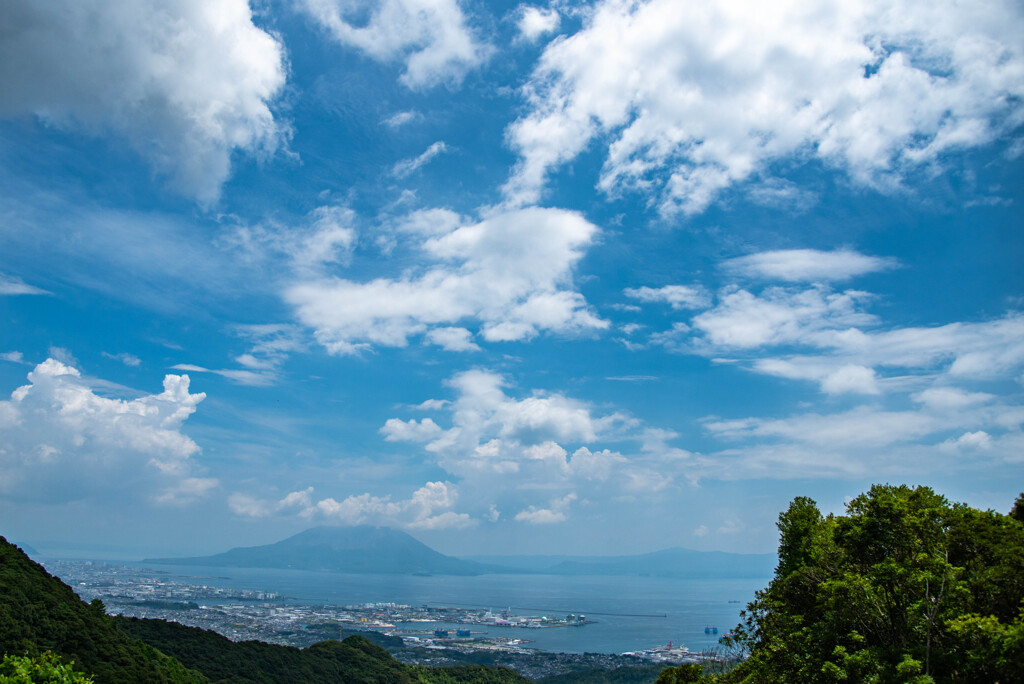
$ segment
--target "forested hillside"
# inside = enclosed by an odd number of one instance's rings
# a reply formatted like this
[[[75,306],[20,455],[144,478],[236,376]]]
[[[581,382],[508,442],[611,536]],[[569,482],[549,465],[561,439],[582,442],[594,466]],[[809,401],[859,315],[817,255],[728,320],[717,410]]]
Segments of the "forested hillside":
[[[0,653],[14,657],[8,662],[10,670],[22,664],[48,665],[45,651],[58,655],[65,665],[74,660],[74,671],[92,675],[97,684],[176,683],[274,683],[289,684],[342,682],[350,684],[523,684],[529,681],[508,669],[473,666],[430,668],[400,664],[383,649],[356,635],[343,641],[325,641],[304,649],[254,642],[235,643],[213,632],[158,620],[141,620],[107,616],[99,600],[86,605],[70,588],[27,557],[21,550],[0,537]],[[0,673],[0,682],[8,675]]]
[[[418,681],[427,684],[525,684],[529,681],[508,669],[477,666],[431,668],[405,665],[397,661],[384,649],[359,636],[351,636],[342,641],[324,641],[303,649],[254,641],[235,643],[213,632],[166,621],[131,618],[116,618],[117,623],[125,632],[154,646],[207,676],[211,682],[230,684],[249,682],[264,684],[295,684],[327,682],[378,684],[411,684]]]
[[[134,639],[115,627],[111,618],[106,615],[101,603],[86,604],[65,584],[48,573],[19,549],[0,536],[0,650],[3,654],[35,656],[47,651],[60,655],[65,661],[74,660],[75,670],[93,674],[98,684],[113,683],[134,684],[140,682],[205,682],[206,678],[197,672],[187,670],[178,662],[139,640]]]

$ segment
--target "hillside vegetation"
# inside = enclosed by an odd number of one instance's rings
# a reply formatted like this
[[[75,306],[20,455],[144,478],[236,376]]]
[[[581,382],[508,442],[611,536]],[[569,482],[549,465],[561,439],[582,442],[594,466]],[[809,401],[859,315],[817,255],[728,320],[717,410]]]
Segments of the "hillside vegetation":
[[[377,684],[412,684],[416,682],[427,684],[525,684],[529,681],[508,669],[477,666],[438,668],[405,665],[397,661],[385,650],[360,636],[351,636],[342,641],[323,641],[304,649],[253,641],[233,642],[215,632],[159,620],[118,617],[116,622],[125,632],[154,646],[164,653],[173,656],[189,667],[201,671],[212,682],[231,684],[246,682],[291,684],[330,682]]]
[[[525,684],[529,681],[508,669],[476,666],[433,668],[400,664],[387,651],[356,635],[340,641],[326,641],[301,649],[256,642],[235,643],[213,632],[158,620],[142,620],[106,616],[101,602],[84,603],[69,587],[26,556],[21,550],[0,537],[0,651],[5,657],[0,681],[73,681],[59,678],[73,661],[73,671],[90,675],[97,684],[177,683],[198,684],[206,682],[280,684],[328,683],[365,684]]]
[[[52,576],[15,546],[0,537],[0,649],[5,655],[24,656],[38,656],[47,651],[61,655],[65,661],[75,660],[75,670],[93,674],[97,683],[182,682],[206,682],[201,674],[186,669],[178,662],[116,628],[98,600],[86,605],[65,583]]]
[[[1009,516],[950,503],[927,487],[875,486],[849,503],[846,516],[822,515],[814,501],[799,496],[779,518],[779,562],[772,581],[745,610],[744,619],[728,643],[749,649],[749,658],[731,672],[716,678],[689,667],[668,669],[659,680],[660,684],[691,682],[742,682],[772,684],[834,682],[894,683],[1024,683],[1024,494]]]

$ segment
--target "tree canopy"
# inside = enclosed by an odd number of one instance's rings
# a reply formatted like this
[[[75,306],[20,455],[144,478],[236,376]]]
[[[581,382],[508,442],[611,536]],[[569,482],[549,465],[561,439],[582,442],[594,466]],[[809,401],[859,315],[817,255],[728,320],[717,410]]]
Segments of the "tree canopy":
[[[1009,516],[952,503],[926,487],[878,485],[849,502],[845,516],[822,515],[813,499],[798,496],[779,517],[779,563],[772,581],[743,612],[743,621],[727,640],[749,650],[748,660],[716,681],[780,683],[806,682],[937,683],[1024,681],[1024,525],[1021,521],[1022,498]]]

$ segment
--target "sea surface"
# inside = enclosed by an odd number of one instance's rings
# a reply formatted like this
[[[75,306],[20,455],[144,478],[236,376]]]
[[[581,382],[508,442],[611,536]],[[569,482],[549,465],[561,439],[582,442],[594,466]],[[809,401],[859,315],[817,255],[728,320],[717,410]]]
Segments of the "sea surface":
[[[716,647],[720,637],[738,623],[740,610],[754,598],[754,592],[766,586],[769,579],[682,579],[647,577],[534,575],[484,575],[472,577],[350,574],[289,570],[131,564],[167,573],[170,580],[225,588],[273,591],[298,603],[345,605],[379,602],[501,610],[510,609],[513,615],[544,615],[561,618],[570,613],[583,614],[597,623],[576,627],[558,627],[538,629],[472,626],[474,635],[485,629],[487,637],[505,637],[532,640],[532,647],[555,652],[578,653],[619,653],[681,643],[695,651]],[[704,633],[706,628],[714,626],[719,630],[717,635]],[[400,624],[395,626],[422,629],[429,626]]]

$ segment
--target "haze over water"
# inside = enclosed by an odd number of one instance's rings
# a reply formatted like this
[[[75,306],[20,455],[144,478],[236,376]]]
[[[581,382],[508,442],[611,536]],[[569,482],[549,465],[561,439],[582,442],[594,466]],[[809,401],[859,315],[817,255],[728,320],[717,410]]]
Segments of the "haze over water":
[[[510,607],[513,614],[561,616],[571,612],[584,614],[597,623],[578,627],[532,629],[471,626],[471,630],[485,629],[488,637],[506,637],[532,640],[530,646],[550,651],[573,653],[593,652],[618,653],[680,642],[695,651],[715,646],[719,637],[738,623],[740,611],[770,579],[695,580],[674,578],[532,575],[433,576],[350,574],[269,569],[251,569],[193,566],[160,566],[161,570],[188,582],[228,588],[273,591],[302,603],[346,605],[374,602],[391,602],[418,605],[491,608],[495,611]],[[400,627],[432,630],[436,625],[419,623]],[[705,635],[704,630],[710,624],[718,627],[719,635]]]

